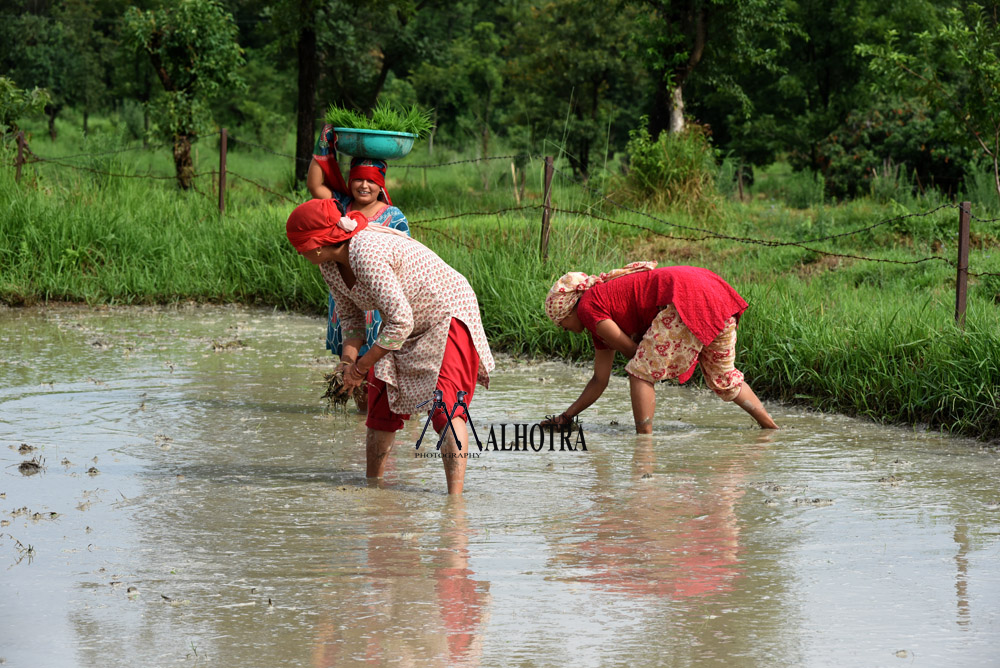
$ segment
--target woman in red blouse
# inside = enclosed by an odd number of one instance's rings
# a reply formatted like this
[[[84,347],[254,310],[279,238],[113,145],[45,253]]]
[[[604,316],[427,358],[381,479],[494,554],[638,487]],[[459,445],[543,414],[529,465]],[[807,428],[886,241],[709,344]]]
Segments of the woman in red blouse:
[[[616,350],[630,360],[626,367],[629,376],[631,400],[637,433],[651,433],[655,406],[654,382],[673,378],[686,383],[699,361],[707,384],[723,401],[733,401],[753,417],[762,428],[775,430],[777,426],[734,364],[737,323],[747,304],[737,292],[719,276],[706,269],[687,266],[657,267],[654,262],[634,262],[619,270],[592,276],[579,272],[571,272],[560,278],[549,292],[545,302],[546,315],[557,325],[573,332],[590,331],[595,345],[594,374],[577,400],[562,414],[550,421],[556,424],[565,424],[596,401],[607,387]]]

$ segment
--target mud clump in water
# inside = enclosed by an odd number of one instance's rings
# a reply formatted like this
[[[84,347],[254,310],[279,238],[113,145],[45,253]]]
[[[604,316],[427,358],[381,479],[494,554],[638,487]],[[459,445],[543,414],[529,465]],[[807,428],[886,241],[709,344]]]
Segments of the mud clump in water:
[[[834,501],[832,499],[818,498],[797,498],[793,501],[795,505],[819,507],[833,505]]]
[[[36,457],[31,460],[22,462],[21,462],[18,467],[19,472],[23,475],[28,476],[37,474],[44,470],[44,459],[40,459]]]
[[[213,340],[212,346],[213,352],[222,352],[234,350],[241,350],[247,348],[247,346],[241,339],[234,339],[226,341]]]
[[[336,371],[324,374],[324,379],[327,384],[326,390],[322,397],[327,400],[331,409],[338,410],[346,410],[346,406],[349,398],[353,398],[356,405],[360,407],[366,405],[367,401],[367,383],[365,380],[349,394],[343,391],[344,385],[343,370],[340,369]]]

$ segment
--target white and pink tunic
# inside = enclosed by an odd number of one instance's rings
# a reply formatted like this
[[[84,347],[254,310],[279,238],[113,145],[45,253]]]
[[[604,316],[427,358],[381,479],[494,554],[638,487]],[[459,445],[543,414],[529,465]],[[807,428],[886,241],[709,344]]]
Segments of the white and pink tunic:
[[[349,262],[357,280],[351,289],[347,288],[335,262],[324,263],[320,269],[334,299],[345,339],[365,337],[365,311],[377,309],[381,313],[382,327],[375,344],[392,352],[375,363],[375,376],[387,383],[389,405],[393,412],[401,414],[413,413],[417,405],[432,398],[443,358],[451,319],[456,318],[467,326],[480,359],[477,382],[488,388],[489,373],[496,367],[482,325],[476,296],[466,279],[425,246],[413,239],[384,227],[370,226],[354,235],[349,246]]]

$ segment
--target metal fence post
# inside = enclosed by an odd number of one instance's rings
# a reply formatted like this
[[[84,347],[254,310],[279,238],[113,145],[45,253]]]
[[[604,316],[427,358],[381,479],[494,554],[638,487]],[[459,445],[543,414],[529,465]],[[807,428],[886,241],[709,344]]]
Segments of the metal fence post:
[[[964,329],[966,306],[970,233],[971,203],[967,201],[960,204],[960,211],[956,292],[956,304],[955,319],[957,324]]]
[[[21,176],[22,165],[24,162],[24,151],[25,143],[23,131],[19,131],[17,135],[17,156],[15,164],[16,166],[15,182],[19,183]]]
[[[545,160],[543,210],[540,245],[540,253],[543,261],[547,261],[548,253],[549,233],[551,213],[551,185],[554,169],[552,156],[546,156]]]
[[[220,135],[220,151],[219,174],[219,208],[220,214],[224,213],[225,205],[226,164],[227,148],[227,141],[228,137],[226,128],[222,128]]]

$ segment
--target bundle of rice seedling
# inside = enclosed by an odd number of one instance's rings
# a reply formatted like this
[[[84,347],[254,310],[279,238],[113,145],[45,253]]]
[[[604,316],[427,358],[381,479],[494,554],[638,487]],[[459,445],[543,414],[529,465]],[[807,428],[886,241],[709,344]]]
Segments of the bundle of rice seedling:
[[[360,407],[366,405],[367,399],[367,383],[365,380],[350,393],[343,392],[344,384],[344,373],[342,368],[335,371],[324,374],[324,379],[327,384],[327,389],[321,398],[328,399],[329,407],[333,410],[346,410],[346,406],[349,398],[353,398],[356,405]]]
[[[334,105],[330,106],[325,116],[325,121],[335,127],[410,133],[422,137],[426,136],[432,127],[431,114],[414,105],[407,109],[401,111],[384,102],[379,102],[373,110],[370,118],[363,114]]]

